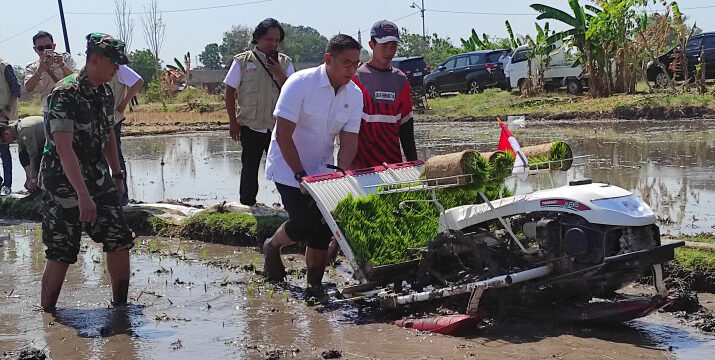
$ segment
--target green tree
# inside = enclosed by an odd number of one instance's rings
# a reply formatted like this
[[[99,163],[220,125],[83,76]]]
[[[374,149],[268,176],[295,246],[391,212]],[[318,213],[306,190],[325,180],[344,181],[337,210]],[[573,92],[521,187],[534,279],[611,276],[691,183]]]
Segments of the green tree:
[[[295,26],[285,23],[281,23],[285,33],[285,38],[280,47],[281,51],[292,58],[293,62],[322,62],[324,58],[325,50],[328,40],[325,36],[321,35],[318,31],[310,27],[302,26]]]
[[[233,60],[233,57],[237,54],[245,51],[251,48],[252,44],[250,42],[252,38],[252,34],[253,30],[244,25],[239,25],[235,26],[232,26],[231,30],[225,32],[223,38],[222,44],[218,46],[221,57],[221,61],[224,66],[230,66]]]
[[[221,61],[221,54],[219,50],[219,45],[215,43],[205,45],[205,49],[199,55],[199,59],[204,66],[208,70],[219,70],[222,68]]]
[[[154,78],[159,72],[161,68],[161,62],[153,55],[152,51],[148,49],[136,50],[130,53],[129,58],[131,62],[130,67],[138,73],[144,80],[145,88],[151,83]]]
[[[552,35],[546,41],[552,43],[558,40],[570,41],[585,57],[585,61],[589,77],[589,90],[592,97],[601,97],[609,95],[606,89],[602,88],[600,72],[594,61],[594,52],[598,52],[597,48],[586,35],[589,24],[589,20],[593,15],[587,14],[584,8],[579,4],[579,0],[568,0],[569,5],[573,13],[573,15],[567,13],[561,10],[542,4],[532,4],[530,7],[540,13],[536,20],[551,19],[559,21],[569,26],[571,28]]]
[[[424,39],[420,34],[411,34],[407,29],[403,28],[400,33],[400,37],[402,41],[398,46],[397,56],[423,56],[428,65],[434,68],[441,62],[451,56],[460,53],[461,49],[453,45],[449,38],[441,38],[438,34],[434,33],[431,38]]]

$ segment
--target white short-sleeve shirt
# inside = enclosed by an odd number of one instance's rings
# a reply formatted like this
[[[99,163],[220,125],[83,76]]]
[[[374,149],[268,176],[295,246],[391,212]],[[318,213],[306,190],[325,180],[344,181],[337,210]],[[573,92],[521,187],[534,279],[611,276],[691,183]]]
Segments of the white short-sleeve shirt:
[[[117,78],[120,83],[128,87],[134,86],[142,77],[132,69],[126,65],[120,65],[117,74]]]
[[[292,75],[283,86],[274,111],[273,115],[295,123],[296,125],[293,137],[303,167],[309,176],[331,172],[327,165],[334,165],[334,142],[337,135],[342,131],[358,133],[360,128],[363,105],[363,97],[360,88],[351,81],[346,85],[341,87],[336,93],[329,80],[324,65],[299,71]],[[294,179],[294,173],[283,158],[274,129],[266,161],[266,179],[288,186],[299,187],[299,183]]]
[[[238,89],[241,83],[242,74],[241,73],[241,68],[239,64],[237,59],[234,59],[230,68],[224,80],[225,84],[235,89]],[[290,62],[286,70],[286,77],[290,77],[295,71],[294,66],[292,62]],[[261,51],[255,50],[259,52]]]

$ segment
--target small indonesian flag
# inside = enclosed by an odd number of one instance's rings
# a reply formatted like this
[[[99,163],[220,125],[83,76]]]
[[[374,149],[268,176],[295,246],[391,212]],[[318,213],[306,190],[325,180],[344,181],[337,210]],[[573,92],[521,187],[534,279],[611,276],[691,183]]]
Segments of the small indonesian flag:
[[[497,119],[502,129],[498,147],[498,151],[509,151],[515,155],[515,160],[512,172],[514,174],[526,174],[528,169],[528,161],[518,142],[508,128],[507,125],[498,118]]]

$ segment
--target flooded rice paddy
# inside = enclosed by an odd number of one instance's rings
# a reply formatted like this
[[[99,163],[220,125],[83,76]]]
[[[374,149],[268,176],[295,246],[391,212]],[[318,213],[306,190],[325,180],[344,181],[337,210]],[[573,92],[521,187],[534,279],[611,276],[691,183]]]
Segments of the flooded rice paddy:
[[[25,345],[44,351],[54,359],[193,359],[198,357],[256,359],[313,359],[341,353],[343,359],[436,359],[479,358],[520,359],[567,358],[715,359],[715,337],[684,325],[671,314],[659,313],[617,326],[596,327],[511,320],[505,323],[489,324],[455,337],[406,330],[390,324],[389,317],[363,313],[363,308],[344,305],[326,309],[305,304],[302,293],[304,260],[297,254],[283,256],[290,271],[288,290],[265,283],[253,270],[262,266],[262,255],[252,249],[173,239],[141,238],[132,253],[131,305],[116,309],[109,306],[111,291],[100,246],[85,239],[78,263],[70,267],[55,316],[37,311],[45,251],[36,224],[0,222],[0,358],[14,358]],[[575,155],[592,155],[584,165],[550,178],[541,174],[523,182],[509,184],[519,193],[583,178],[614,184],[637,193],[652,206],[663,232],[677,235],[713,232],[715,213],[715,119],[665,121],[528,121],[525,128],[512,128],[523,147],[562,138],[572,146]],[[203,206],[237,198],[241,148],[223,132],[128,138],[122,140],[128,164],[130,196],[139,201],[151,202],[172,199]],[[483,151],[494,150],[500,134],[497,123],[420,123],[416,128],[419,158],[471,148]],[[269,205],[280,200],[273,184],[261,179],[258,201]],[[21,168],[16,164],[14,190],[18,190],[25,178]],[[714,296],[703,294],[713,311]],[[339,281],[333,268],[328,279]]]
[[[567,172],[533,176],[525,182],[509,183],[519,193],[550,186],[567,184],[570,180],[587,178],[616,185],[637,193],[649,203],[658,217],[662,232],[673,235],[715,232],[715,119],[686,119],[662,121],[619,120],[559,121],[527,121],[525,128],[512,127],[512,131],[523,147],[559,139],[569,142],[575,155],[591,155],[584,166],[576,167]],[[123,141],[130,177],[128,188],[131,198],[146,202],[152,202],[171,199],[193,204],[210,205],[220,201],[238,199],[238,184],[241,170],[239,145],[229,139],[225,132],[129,138]],[[430,156],[472,148],[482,151],[495,151],[501,128],[494,122],[458,122],[454,123],[418,123],[416,127],[418,157],[423,160]],[[257,201],[269,205],[281,201],[274,185],[259,175],[260,188]]]

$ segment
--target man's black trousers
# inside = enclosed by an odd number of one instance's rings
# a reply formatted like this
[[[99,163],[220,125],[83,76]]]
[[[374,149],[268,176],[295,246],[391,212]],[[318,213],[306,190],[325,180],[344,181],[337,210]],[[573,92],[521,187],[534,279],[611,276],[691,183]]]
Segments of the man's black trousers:
[[[258,182],[258,173],[261,160],[264,153],[267,153],[271,138],[271,131],[264,133],[255,131],[246,126],[241,126],[241,132],[240,139],[242,150],[241,160],[242,164],[239,193],[240,197],[240,203],[246,205],[255,205],[259,187]]]

